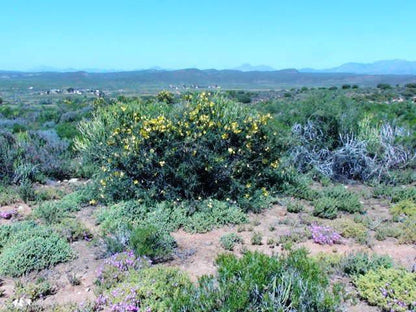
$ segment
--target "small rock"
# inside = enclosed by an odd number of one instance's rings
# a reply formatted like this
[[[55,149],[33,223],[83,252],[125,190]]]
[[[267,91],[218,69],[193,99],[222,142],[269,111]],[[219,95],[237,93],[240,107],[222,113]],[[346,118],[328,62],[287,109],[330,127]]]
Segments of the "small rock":
[[[26,307],[31,305],[32,301],[31,299],[21,298],[13,301],[13,304],[15,308],[19,308],[22,309]]]
[[[71,184],[77,183],[79,180],[78,178],[70,178],[72,179],[68,180],[68,183]]]

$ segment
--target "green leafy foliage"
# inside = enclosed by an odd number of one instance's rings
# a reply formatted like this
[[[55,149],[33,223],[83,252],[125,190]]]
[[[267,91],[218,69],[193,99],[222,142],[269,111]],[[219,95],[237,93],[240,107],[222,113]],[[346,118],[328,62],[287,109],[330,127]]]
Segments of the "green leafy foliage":
[[[279,149],[275,142],[277,136],[268,125],[269,116],[259,114],[252,110],[220,97],[210,97],[205,92],[179,105],[175,106],[159,103],[147,103],[135,102],[123,103],[98,111],[94,119],[81,124],[82,139],[78,140],[76,145],[86,161],[94,162],[101,167],[96,181],[101,184],[103,195],[107,198],[115,200],[147,197],[155,200],[198,199],[214,198],[219,200],[249,198],[258,190],[264,188],[264,192],[283,181],[284,177],[278,168],[279,160]]]
[[[254,245],[262,245],[262,240],[263,238],[261,233],[259,232],[254,232],[251,238],[251,244]]]
[[[129,242],[129,245],[134,252],[138,256],[146,256],[150,258],[155,263],[159,262],[163,262],[168,260],[172,258],[173,254],[173,250],[176,245],[175,240],[163,229],[159,229],[151,225],[141,226],[134,229],[131,234]]]
[[[304,206],[298,201],[291,201],[287,206],[287,211],[293,213],[298,213],[303,211],[304,210]]]
[[[161,202],[153,205],[134,201],[121,202],[112,206],[101,209],[98,213],[97,220],[100,224],[105,234],[114,233],[120,228],[125,228],[126,224],[135,225],[142,225],[151,224],[159,228],[162,228],[169,232],[171,232],[183,227],[185,231],[193,233],[202,233],[213,229],[213,228],[229,224],[238,224],[247,222],[247,216],[235,204],[208,199],[208,200],[193,202]]]
[[[358,252],[349,255],[341,261],[341,266],[344,273],[350,276],[364,275],[371,270],[377,270],[380,268],[393,268],[393,261],[390,256],[382,256],[375,254],[370,255],[367,253],[362,252]]]
[[[2,185],[0,183],[0,206],[9,205],[14,203],[18,201],[19,199],[19,195],[15,188],[10,186]]]
[[[405,200],[399,201],[399,202],[391,207],[390,211],[393,216],[397,218],[402,216],[407,217],[415,217],[416,215],[416,202],[407,199]]]
[[[37,225],[31,222],[23,222],[0,227],[0,274],[11,276],[20,276],[31,271],[45,269],[58,263],[67,261],[73,258],[73,253],[67,242],[60,237],[49,228]]]
[[[335,219],[339,210],[344,212],[351,213],[363,212],[363,208],[358,196],[354,193],[350,192],[340,185],[340,186],[333,187],[325,189],[321,194],[321,197],[317,198],[314,202],[314,210],[313,214],[316,216],[329,219]]]
[[[34,282],[30,282],[22,280],[18,280],[16,283],[14,293],[11,299],[12,302],[14,298],[15,299],[26,298],[32,300],[32,301],[41,298],[43,298],[54,293],[55,290],[49,281],[42,278],[40,278]]]
[[[401,223],[399,227],[400,233],[399,238],[398,236],[399,243],[406,244],[415,244],[416,242],[416,217],[410,217],[412,218],[408,218],[402,223]]]
[[[88,203],[88,197],[85,190],[81,190],[69,194],[65,196],[61,199],[57,201],[54,200],[42,202],[34,211],[35,217],[39,218],[47,224],[52,224],[61,222],[63,219],[69,217],[70,213],[75,212],[80,210],[82,204]]]
[[[369,232],[367,228],[361,223],[357,223],[352,220],[348,218],[341,218],[343,219],[338,219],[334,221],[333,221],[332,225],[343,237],[348,238],[352,238],[356,241],[361,244],[366,244],[369,238]]]
[[[339,305],[339,297],[331,292],[326,275],[322,272],[317,263],[307,257],[305,251],[298,250],[289,254],[287,258],[279,258],[271,257],[258,253],[247,253],[240,259],[230,254],[220,255],[217,260],[218,272],[216,277],[205,276],[200,279],[198,286],[183,290],[173,302],[173,311],[286,311],[293,309],[299,311],[336,311]]]
[[[334,219],[337,217],[338,213],[338,202],[336,199],[329,197],[323,197],[316,199],[313,204],[314,204],[314,208],[313,215],[319,217],[329,219]]]
[[[179,292],[192,286],[188,277],[177,269],[173,268],[158,266],[145,268],[135,271],[131,271],[125,277],[122,282],[115,285],[101,294],[97,301],[100,308],[109,307],[115,308],[120,311],[127,311],[133,307],[137,309],[141,308],[153,311],[172,311],[168,308],[173,305]]]
[[[403,269],[385,268],[380,268],[375,270],[371,270],[364,275],[359,276],[354,282],[358,290],[360,296],[371,304],[378,306],[387,311],[395,311],[399,312],[414,311],[416,308],[416,273],[411,273]]]

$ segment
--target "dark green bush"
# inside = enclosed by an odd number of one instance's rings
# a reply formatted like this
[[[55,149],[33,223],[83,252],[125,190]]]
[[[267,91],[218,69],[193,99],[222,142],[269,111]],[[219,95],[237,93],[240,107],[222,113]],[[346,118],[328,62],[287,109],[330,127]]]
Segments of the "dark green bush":
[[[176,244],[172,236],[163,229],[159,229],[151,225],[141,226],[134,229],[131,234],[129,242],[129,245],[134,252],[138,256],[146,256],[150,258],[154,263],[162,262],[166,261],[172,258],[174,248]]]
[[[341,211],[352,213],[363,212],[362,204],[360,203],[359,196],[347,190],[344,186],[340,185],[335,187],[325,189],[323,192],[323,195],[334,199],[337,201],[337,208]]]
[[[368,253],[361,252],[357,252],[357,253],[349,255],[341,261],[341,266],[344,273],[350,276],[364,275],[371,270],[376,270],[380,268],[391,268],[393,265],[393,259],[389,256],[380,256],[376,254],[369,255]]]
[[[314,208],[313,215],[318,217],[330,219],[334,219],[337,217],[338,211],[338,201],[333,198],[324,196],[326,197],[317,198],[314,202]]]
[[[272,188],[281,184],[283,176],[278,167],[280,150],[276,144],[277,134],[268,126],[269,116],[259,114],[252,110],[220,97],[210,97],[204,92],[190,101],[174,106],[161,103],[122,103],[98,111],[93,120],[81,124],[80,130],[82,134],[76,144],[87,162],[94,162],[100,167],[97,180],[105,197],[114,200],[146,197],[157,200],[196,199],[214,198],[219,200],[249,198],[258,190]]]
[[[321,197],[314,201],[314,210],[313,215],[324,218],[332,219],[336,218],[338,211],[342,211],[350,213],[363,212],[363,208],[358,196],[355,194],[346,190],[344,186],[340,185],[340,186],[333,187],[325,189],[321,194]]]
[[[9,182],[13,178],[14,170],[14,161],[16,160],[18,153],[16,146],[17,142],[16,141],[16,137],[11,133],[0,129],[0,182],[4,181]]]

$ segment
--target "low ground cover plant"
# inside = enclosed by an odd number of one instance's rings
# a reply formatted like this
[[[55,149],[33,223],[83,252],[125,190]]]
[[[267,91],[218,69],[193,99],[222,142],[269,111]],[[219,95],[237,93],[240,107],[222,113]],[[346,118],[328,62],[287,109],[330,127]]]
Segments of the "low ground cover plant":
[[[403,217],[401,218],[412,217],[416,217],[416,201],[408,200],[410,199],[406,199],[398,202],[391,207],[390,211],[394,218],[398,218]]]
[[[338,219],[331,222],[333,227],[345,238],[350,238],[354,239],[357,243],[363,244],[367,243],[367,242],[369,238],[369,232],[367,228],[361,223],[357,223],[351,219],[347,218],[342,218],[344,219]]]
[[[218,272],[215,277],[206,276],[200,279],[197,286],[181,292],[174,302],[173,311],[284,311],[288,310],[307,311],[337,311],[340,298],[331,291],[327,277],[321,270],[316,262],[308,258],[305,251],[299,250],[291,252],[287,257],[276,258],[257,253],[248,252],[239,259],[232,254],[221,255],[217,260]]]
[[[313,214],[318,217],[330,219],[336,219],[338,212],[357,213],[363,213],[363,208],[358,196],[358,195],[348,191],[345,187],[340,185],[335,187],[328,188],[321,192],[320,196],[313,202],[314,206]]]
[[[393,261],[391,257],[382,255],[373,254],[369,255],[368,253],[362,252],[358,252],[350,254],[345,258],[341,262],[341,266],[344,273],[350,276],[355,276],[364,275],[371,270],[377,270],[380,268],[393,268]]]
[[[226,250],[231,251],[233,250],[236,244],[243,243],[243,241],[242,237],[234,233],[224,234],[220,239],[220,243],[222,247]]]
[[[378,306],[384,310],[389,311],[401,312],[414,311],[416,308],[416,273],[411,273],[403,269],[387,268],[379,268],[377,269],[371,270],[355,279],[354,282],[358,290],[360,296],[371,304]]]
[[[204,276],[200,278],[197,285],[192,284],[187,276],[176,269],[157,266],[149,267],[136,259],[133,253],[114,256],[104,267],[99,276],[99,283],[107,286],[102,289],[97,301],[97,305],[102,308],[107,308],[113,311],[139,311],[148,309],[158,311],[279,311],[288,311],[292,309],[299,311],[338,311],[340,306],[340,297],[337,290],[329,285],[328,277],[320,268],[317,262],[308,257],[305,250],[295,250],[285,257],[270,257],[260,253],[245,253],[242,258],[238,258],[231,254],[220,255],[217,259],[218,273],[214,276]]]
[[[58,263],[68,261],[74,257],[72,250],[66,241],[47,227],[38,225],[32,222],[19,222],[11,225],[5,225],[0,228],[0,275],[4,275],[16,277],[34,270],[40,270],[54,265]]]
[[[143,227],[154,226],[166,235],[181,228],[190,233],[203,233],[218,227],[229,224],[239,224],[247,222],[247,215],[234,203],[209,199],[207,200],[192,202],[170,202],[166,201],[153,204],[149,204],[138,201],[130,201],[122,202],[100,209],[97,214],[97,220],[104,236],[107,237],[107,245],[111,245],[111,252],[125,250],[128,246],[132,232],[134,227]]]

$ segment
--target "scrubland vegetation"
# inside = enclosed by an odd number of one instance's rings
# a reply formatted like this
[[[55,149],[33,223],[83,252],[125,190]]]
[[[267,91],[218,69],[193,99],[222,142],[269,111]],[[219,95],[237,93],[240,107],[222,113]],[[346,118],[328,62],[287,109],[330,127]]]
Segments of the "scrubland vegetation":
[[[375,89],[346,85],[341,88],[295,89],[278,92],[208,92],[173,94],[164,90],[156,96],[58,100],[51,105],[20,106],[3,100],[0,106],[0,284],[0,303],[5,311],[343,311],[354,308],[379,311],[416,311],[416,105],[411,98],[416,94],[413,84],[402,87],[379,86]],[[82,274],[79,264],[88,254],[93,255]],[[75,300],[79,291],[86,293],[83,302]],[[64,282],[55,278],[56,273],[68,277]]]

